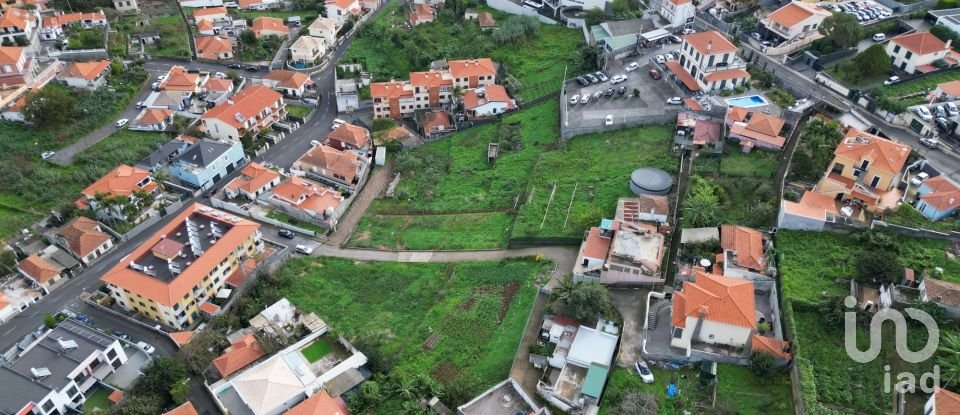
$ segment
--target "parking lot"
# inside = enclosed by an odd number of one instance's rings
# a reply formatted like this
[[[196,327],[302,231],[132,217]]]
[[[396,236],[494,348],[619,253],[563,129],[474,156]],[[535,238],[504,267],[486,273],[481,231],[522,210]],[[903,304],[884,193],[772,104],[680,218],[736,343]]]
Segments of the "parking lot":
[[[678,94],[668,83],[667,74],[661,73],[661,80],[653,80],[648,73],[653,67],[649,62],[650,57],[644,56],[609,64],[607,73],[609,80],[582,86],[575,82],[568,82],[563,98],[566,109],[566,126],[571,128],[605,126],[608,115],[613,117],[610,125],[641,121],[645,118],[660,117],[667,113],[668,106],[678,110],[680,105],[667,105],[666,100]],[[586,104],[579,101],[574,104],[570,102],[574,95],[582,97],[585,93],[592,96]],[[611,79],[618,75],[627,75],[626,81],[611,85]],[[636,70],[627,72],[625,66],[635,61],[639,65]],[[612,87],[613,93],[608,97],[603,95]],[[601,91],[601,96],[595,99],[594,95]],[[621,87],[624,93],[618,93]],[[635,97],[634,90],[639,91]]]
[[[855,18],[863,25],[871,24],[879,20],[887,18],[892,15],[892,11],[888,8],[878,3],[871,1],[851,1],[834,4],[828,7],[829,11],[851,14]]]

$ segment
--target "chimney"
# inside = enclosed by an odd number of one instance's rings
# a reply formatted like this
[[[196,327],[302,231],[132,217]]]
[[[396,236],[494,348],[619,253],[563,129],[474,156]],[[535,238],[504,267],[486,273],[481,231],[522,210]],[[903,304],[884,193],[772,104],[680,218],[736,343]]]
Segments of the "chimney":
[[[706,49],[706,52],[709,54],[711,52],[712,46],[712,41],[708,41]]]
[[[951,47],[952,39],[948,39],[946,42],[945,46],[945,50],[949,51]]]

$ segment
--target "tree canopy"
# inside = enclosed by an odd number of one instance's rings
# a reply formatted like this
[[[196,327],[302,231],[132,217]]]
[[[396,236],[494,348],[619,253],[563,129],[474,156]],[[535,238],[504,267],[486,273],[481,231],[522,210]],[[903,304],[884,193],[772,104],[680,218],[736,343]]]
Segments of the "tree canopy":
[[[595,283],[577,283],[567,287],[566,291],[559,292],[552,305],[552,310],[556,313],[572,318],[579,321],[592,321],[603,315],[606,311],[612,307],[612,301],[608,290],[604,287]]]
[[[879,44],[874,44],[856,56],[853,60],[856,64],[859,71],[863,76],[872,76],[887,73],[890,68],[890,60],[885,51],[883,45]]]
[[[47,87],[31,93],[26,96],[26,104],[23,111],[25,119],[33,124],[44,128],[55,128],[60,126],[67,121],[74,110],[75,102],[75,98],[67,92],[65,88]]]
[[[863,28],[856,19],[852,15],[845,13],[836,13],[824,19],[818,30],[822,34],[838,49],[844,49],[849,48],[857,44],[863,37]]]

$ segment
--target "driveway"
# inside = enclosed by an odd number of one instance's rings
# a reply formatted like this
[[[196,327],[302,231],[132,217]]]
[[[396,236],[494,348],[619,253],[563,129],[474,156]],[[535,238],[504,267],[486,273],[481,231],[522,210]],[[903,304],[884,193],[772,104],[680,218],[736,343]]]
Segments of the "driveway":
[[[646,297],[650,291],[646,289],[609,289],[614,305],[623,319],[623,326],[621,336],[620,349],[617,360],[619,366],[628,367],[638,360],[642,351],[644,318],[646,314]]]
[[[123,389],[129,388],[140,375],[143,367],[147,365],[150,360],[147,354],[132,344],[123,341],[125,351],[129,359],[112,374],[105,378],[105,382],[118,388]]]

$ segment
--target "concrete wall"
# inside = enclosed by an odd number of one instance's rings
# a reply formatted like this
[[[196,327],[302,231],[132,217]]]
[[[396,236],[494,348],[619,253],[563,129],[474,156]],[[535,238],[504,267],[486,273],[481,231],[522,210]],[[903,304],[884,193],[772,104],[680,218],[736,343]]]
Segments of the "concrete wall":
[[[512,14],[532,16],[537,17],[542,23],[549,24],[557,24],[557,22],[540,14],[535,10],[528,8],[522,6],[509,0],[487,0],[487,4],[488,6],[501,11]]]

